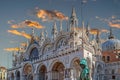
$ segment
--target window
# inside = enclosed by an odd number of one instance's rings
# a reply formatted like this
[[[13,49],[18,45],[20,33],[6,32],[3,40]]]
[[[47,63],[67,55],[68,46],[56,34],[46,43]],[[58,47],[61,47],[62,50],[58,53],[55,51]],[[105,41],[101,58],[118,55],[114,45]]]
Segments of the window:
[[[107,56],[107,62],[111,61],[110,60],[110,56]]]
[[[105,61],[105,56],[104,57],[103,55],[102,60]]]
[[[30,59],[37,58],[39,54],[39,53],[37,48],[33,48],[30,53],[29,59],[30,57]]]

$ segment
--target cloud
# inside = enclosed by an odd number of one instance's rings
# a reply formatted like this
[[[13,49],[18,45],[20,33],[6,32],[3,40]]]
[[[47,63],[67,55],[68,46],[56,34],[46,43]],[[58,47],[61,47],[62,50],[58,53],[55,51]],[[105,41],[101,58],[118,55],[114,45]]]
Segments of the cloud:
[[[8,30],[8,32],[13,34],[21,36],[21,33],[19,31],[15,30]]]
[[[90,32],[90,34],[94,34],[95,35],[99,33],[99,34],[104,33],[108,33],[110,31],[106,29],[91,29]]]
[[[95,34],[95,35],[100,31],[97,29],[91,29],[90,32],[90,34]]]
[[[109,26],[112,27],[116,28],[120,28],[120,23],[115,23],[109,22]]]
[[[25,31],[20,32],[16,30],[8,30],[8,33],[10,33],[15,35],[22,36],[28,39],[31,39],[31,35],[28,34],[24,32]]]
[[[16,21],[14,20],[10,20],[9,19],[8,24],[12,24]]]
[[[25,42],[20,43],[21,46],[27,46],[27,43]]]
[[[103,33],[108,33],[110,31],[106,29],[101,29],[100,32]]]
[[[110,27],[119,28],[120,28],[120,19],[118,18],[114,15],[110,16],[112,17],[107,18],[103,18],[96,16],[96,20],[97,19],[101,21],[106,22]]]
[[[17,29],[18,28],[27,28],[27,27],[31,28],[35,28],[40,29],[45,27],[43,26],[39,23],[40,22],[30,20],[26,20],[22,22],[17,24],[13,24],[12,23],[11,28]]]
[[[49,10],[36,9],[36,15],[37,17],[42,19],[42,21],[56,20],[68,20],[68,17],[66,16],[62,13],[56,10],[51,11]]]
[[[26,20],[24,22],[27,26],[32,27],[39,29],[44,28],[43,26],[36,21]]]
[[[98,0],[82,0],[83,5],[84,4],[89,2],[87,1],[91,1],[96,2]]]
[[[18,51],[21,49],[17,47],[13,48],[5,48],[4,50],[9,52]]]

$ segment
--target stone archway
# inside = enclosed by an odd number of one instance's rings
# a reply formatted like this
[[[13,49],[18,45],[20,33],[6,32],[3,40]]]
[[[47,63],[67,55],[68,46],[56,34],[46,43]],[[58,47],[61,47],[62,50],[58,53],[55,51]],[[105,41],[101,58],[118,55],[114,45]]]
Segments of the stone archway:
[[[39,69],[39,80],[47,80],[47,77],[46,72],[47,74],[47,69],[45,65],[42,65]]]
[[[17,71],[16,74],[16,80],[20,80],[20,71]]]
[[[11,80],[14,80],[14,73],[11,73]]]
[[[33,69],[32,65],[28,63],[26,63],[23,67],[23,71],[24,79],[26,80],[30,80],[28,79],[30,74],[32,73]]]
[[[51,72],[52,76],[51,74],[51,79],[54,80],[64,80],[64,70],[65,68],[62,62],[56,62],[53,66]]]
[[[80,64],[78,63],[80,63],[80,59],[78,58],[74,58],[71,63],[71,70],[72,68],[71,73],[71,78],[74,80],[78,80],[80,76],[81,70]]]
[[[26,75],[30,74],[32,71],[32,66],[30,64],[26,64],[23,69],[23,73]]]

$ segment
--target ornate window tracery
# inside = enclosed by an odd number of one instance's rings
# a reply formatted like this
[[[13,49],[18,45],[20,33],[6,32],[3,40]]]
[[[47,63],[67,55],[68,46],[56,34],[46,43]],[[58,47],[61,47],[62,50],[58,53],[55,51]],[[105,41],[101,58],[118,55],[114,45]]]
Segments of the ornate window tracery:
[[[31,50],[29,58],[31,59],[36,58],[40,57],[39,56],[39,53],[37,48],[36,47]]]
[[[43,54],[46,53],[52,49],[52,45],[49,44],[45,46],[43,52]]]
[[[66,45],[67,43],[65,39],[60,39],[57,44],[57,48],[61,48],[61,47]]]

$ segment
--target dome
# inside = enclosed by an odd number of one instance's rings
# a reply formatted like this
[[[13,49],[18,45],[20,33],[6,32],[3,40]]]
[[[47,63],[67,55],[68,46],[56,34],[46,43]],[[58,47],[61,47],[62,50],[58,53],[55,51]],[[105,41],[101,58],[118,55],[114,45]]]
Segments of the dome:
[[[102,51],[108,51],[113,50],[120,49],[120,40],[116,39],[112,38],[114,39],[110,39],[106,41],[102,44]]]

